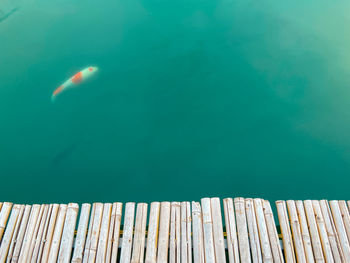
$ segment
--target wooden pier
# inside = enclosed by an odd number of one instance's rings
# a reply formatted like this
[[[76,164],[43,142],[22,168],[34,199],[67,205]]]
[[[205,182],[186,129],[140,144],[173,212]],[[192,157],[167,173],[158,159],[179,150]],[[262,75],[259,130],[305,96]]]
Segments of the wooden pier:
[[[350,216],[349,212],[350,202],[340,201],[313,200],[299,201],[276,201],[276,208],[281,232],[279,235],[270,203],[264,199],[227,198],[222,201],[218,198],[204,198],[199,202],[154,202],[149,205],[145,203],[106,203],[82,204],[80,211],[77,203],[64,204],[22,205],[5,202],[0,204],[0,262],[72,262],[77,263],[108,262],[135,263],[139,262],[154,263],[188,263],[259,262],[293,262],[318,262],[350,262]]]

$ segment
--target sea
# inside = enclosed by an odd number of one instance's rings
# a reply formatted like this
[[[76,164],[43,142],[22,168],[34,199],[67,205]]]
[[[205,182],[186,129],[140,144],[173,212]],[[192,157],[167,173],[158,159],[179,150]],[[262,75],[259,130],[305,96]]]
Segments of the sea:
[[[350,2],[343,0],[332,2],[324,0],[263,1],[249,0],[49,0],[0,0],[0,200],[21,203],[105,202],[198,201],[204,197],[260,197],[271,201],[293,199],[349,199],[350,174]],[[80,70],[91,66],[98,67],[98,71],[92,78],[61,94],[52,103],[51,96],[55,89]]]

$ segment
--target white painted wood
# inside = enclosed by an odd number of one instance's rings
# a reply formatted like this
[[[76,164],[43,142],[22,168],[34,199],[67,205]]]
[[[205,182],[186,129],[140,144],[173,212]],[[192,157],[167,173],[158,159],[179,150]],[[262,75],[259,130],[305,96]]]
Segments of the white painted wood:
[[[6,261],[7,263],[11,262],[12,259],[15,246],[15,244],[18,238],[18,235],[22,220],[25,209],[25,205],[20,205],[20,208],[18,218],[16,222],[16,223],[13,235],[11,241],[9,249],[8,254]]]
[[[215,259],[214,236],[213,238],[213,226],[211,210],[211,203],[210,198],[202,198],[201,201],[202,208],[203,228],[204,239],[205,259],[206,262],[216,262]]]
[[[138,205],[137,203],[136,216],[135,224],[134,239],[132,251],[131,263],[143,263],[144,261],[145,241],[145,237],[147,218],[147,211],[148,205],[145,203],[139,203]]]
[[[159,225],[160,207],[160,203],[158,202],[152,202],[151,205],[150,210],[150,214],[148,228],[147,240],[146,253],[145,263],[155,263],[157,259],[156,260],[157,250],[158,230]]]
[[[10,218],[6,228],[5,233],[2,240],[0,250],[0,263],[5,262],[7,257],[12,238],[15,231],[16,224],[20,213],[21,206],[19,205],[14,205],[12,209]]]
[[[103,208],[103,212],[101,226],[100,235],[99,235],[97,252],[96,259],[96,263],[106,263],[107,246],[109,231],[109,226],[111,217],[112,209],[112,204],[110,203],[105,203]]]
[[[254,208],[254,204],[253,199],[247,198],[249,199],[245,199],[245,207],[246,217],[249,235],[250,246],[252,258],[252,262],[255,263],[259,263],[263,262],[260,243],[259,232]]]
[[[159,231],[158,245],[157,258],[157,263],[167,263],[168,257],[169,232],[170,228],[170,202],[161,202],[160,214]]]
[[[90,242],[90,246],[88,252],[88,257],[87,262],[90,263],[94,263],[96,260],[96,255],[97,251],[98,243],[101,227],[103,212],[103,204],[101,203],[95,203],[94,219],[92,227],[91,237]]]
[[[91,205],[87,203],[82,204],[82,205],[78,227],[77,234],[75,242],[74,250],[72,259],[72,263],[81,263],[83,260],[83,254],[87,233],[89,217],[90,213]]]
[[[331,215],[330,209],[327,201],[325,200],[320,200],[320,205],[325,224],[330,244],[331,247],[334,260],[336,263],[340,263],[344,261],[344,257],[339,240],[337,236],[335,227],[333,219]]]
[[[117,262],[118,250],[119,245],[120,227],[122,214],[122,210],[123,204],[118,202],[113,204],[116,206],[115,220],[113,234],[112,250],[111,257],[111,261],[112,263]]]
[[[338,201],[333,200],[329,202],[333,219],[339,239],[342,251],[344,255],[344,262],[346,262],[346,263],[350,262],[350,248],[348,239],[346,233],[345,227],[342,219],[341,212],[339,206]]]
[[[297,262],[300,263],[307,263],[305,253],[302,236],[300,224],[295,202],[294,200],[289,200],[287,201],[287,205],[290,221],[293,238]]]
[[[224,211],[225,217],[225,221],[227,237],[227,245],[229,257],[229,262],[232,263],[239,262],[239,259],[238,244],[236,226],[233,202],[232,198],[227,198],[223,200]]]
[[[13,204],[9,202],[4,202],[2,205],[1,211],[0,214],[0,241],[1,241],[6,225],[8,218],[10,214],[11,210]]]
[[[40,262],[40,249],[43,245],[43,239],[44,228],[47,221],[49,209],[49,205],[43,205],[43,213],[41,218],[39,227],[35,242],[35,244],[32,256],[31,261],[32,262],[34,263],[38,261]]]
[[[131,253],[133,237],[133,228],[135,213],[135,203],[131,202],[128,202],[127,204],[126,202],[125,215],[124,221],[123,236],[121,248],[121,252],[120,263],[130,263],[131,257]]]
[[[41,205],[34,204],[32,208],[32,209],[27,227],[24,237],[20,254],[19,258],[19,262],[23,262],[32,257],[29,253],[31,242],[33,238],[34,233],[37,219],[38,219],[39,214]]]
[[[17,237],[16,241],[14,245],[14,250],[12,260],[13,263],[18,262],[22,246],[24,238],[28,223],[31,211],[31,205],[26,205],[25,208],[24,213],[22,218],[21,223]]]
[[[285,257],[285,261],[289,263],[294,263],[296,262],[293,243],[291,234],[290,229],[287,213],[285,201],[276,201],[277,210],[282,234],[283,245],[284,249]]]
[[[169,263],[180,263],[181,258],[180,256],[180,252],[181,246],[177,246],[178,242],[176,241],[180,241],[180,236],[181,235],[177,236],[177,232],[181,229],[178,229],[180,222],[177,221],[178,217],[180,217],[180,212],[177,216],[178,209],[176,208],[180,208],[180,203],[178,202],[172,202],[171,205],[171,212],[170,231],[169,252]]]
[[[273,259],[272,254],[269,238],[266,223],[265,216],[264,216],[262,200],[257,198],[255,199],[254,200],[254,205],[257,224],[258,225],[259,235],[263,260],[263,262],[269,263],[273,263]]]
[[[65,219],[62,236],[60,247],[59,251],[58,260],[57,262],[62,263],[69,263],[71,260],[71,256],[75,230],[76,222],[79,210],[79,205],[76,203],[69,203],[68,206]]]
[[[281,246],[278,235],[274,218],[271,207],[270,202],[266,200],[263,200],[263,207],[267,228],[270,242],[273,258],[274,263],[283,263],[284,261]]]
[[[49,263],[56,263],[57,261],[58,254],[64,225],[67,209],[67,205],[62,203],[59,207],[55,228],[53,234],[50,250],[48,260]]]
[[[192,202],[192,216],[193,222],[192,220],[193,228],[193,252],[194,262],[197,263],[203,263],[205,262],[204,255],[204,244],[203,237],[202,218],[201,207],[199,202]]]
[[[236,213],[237,231],[238,240],[240,257],[241,262],[250,263],[251,261],[250,249],[248,237],[247,223],[245,211],[245,203],[244,198],[235,198],[234,201],[234,205]]]

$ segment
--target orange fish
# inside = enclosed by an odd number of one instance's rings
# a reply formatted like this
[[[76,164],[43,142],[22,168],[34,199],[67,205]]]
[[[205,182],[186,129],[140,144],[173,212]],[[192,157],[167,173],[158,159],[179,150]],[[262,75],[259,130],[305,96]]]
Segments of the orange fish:
[[[51,99],[54,102],[57,96],[63,92],[64,91],[70,88],[75,87],[88,79],[98,71],[98,68],[96,67],[88,67],[80,71],[70,78],[56,89],[53,93]]]

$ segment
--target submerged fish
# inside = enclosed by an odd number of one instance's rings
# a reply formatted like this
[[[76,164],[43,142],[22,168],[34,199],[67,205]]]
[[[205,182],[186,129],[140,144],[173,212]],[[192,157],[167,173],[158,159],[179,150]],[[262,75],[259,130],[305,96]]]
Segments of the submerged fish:
[[[19,8],[15,8],[6,13],[1,10],[0,11],[0,22],[4,21],[6,19],[14,13],[19,10]]]
[[[98,68],[96,67],[88,67],[80,71],[70,78],[56,89],[53,93],[51,99],[53,101],[55,101],[56,97],[64,91],[70,88],[76,87],[76,86],[90,78],[93,75],[98,71]]]

